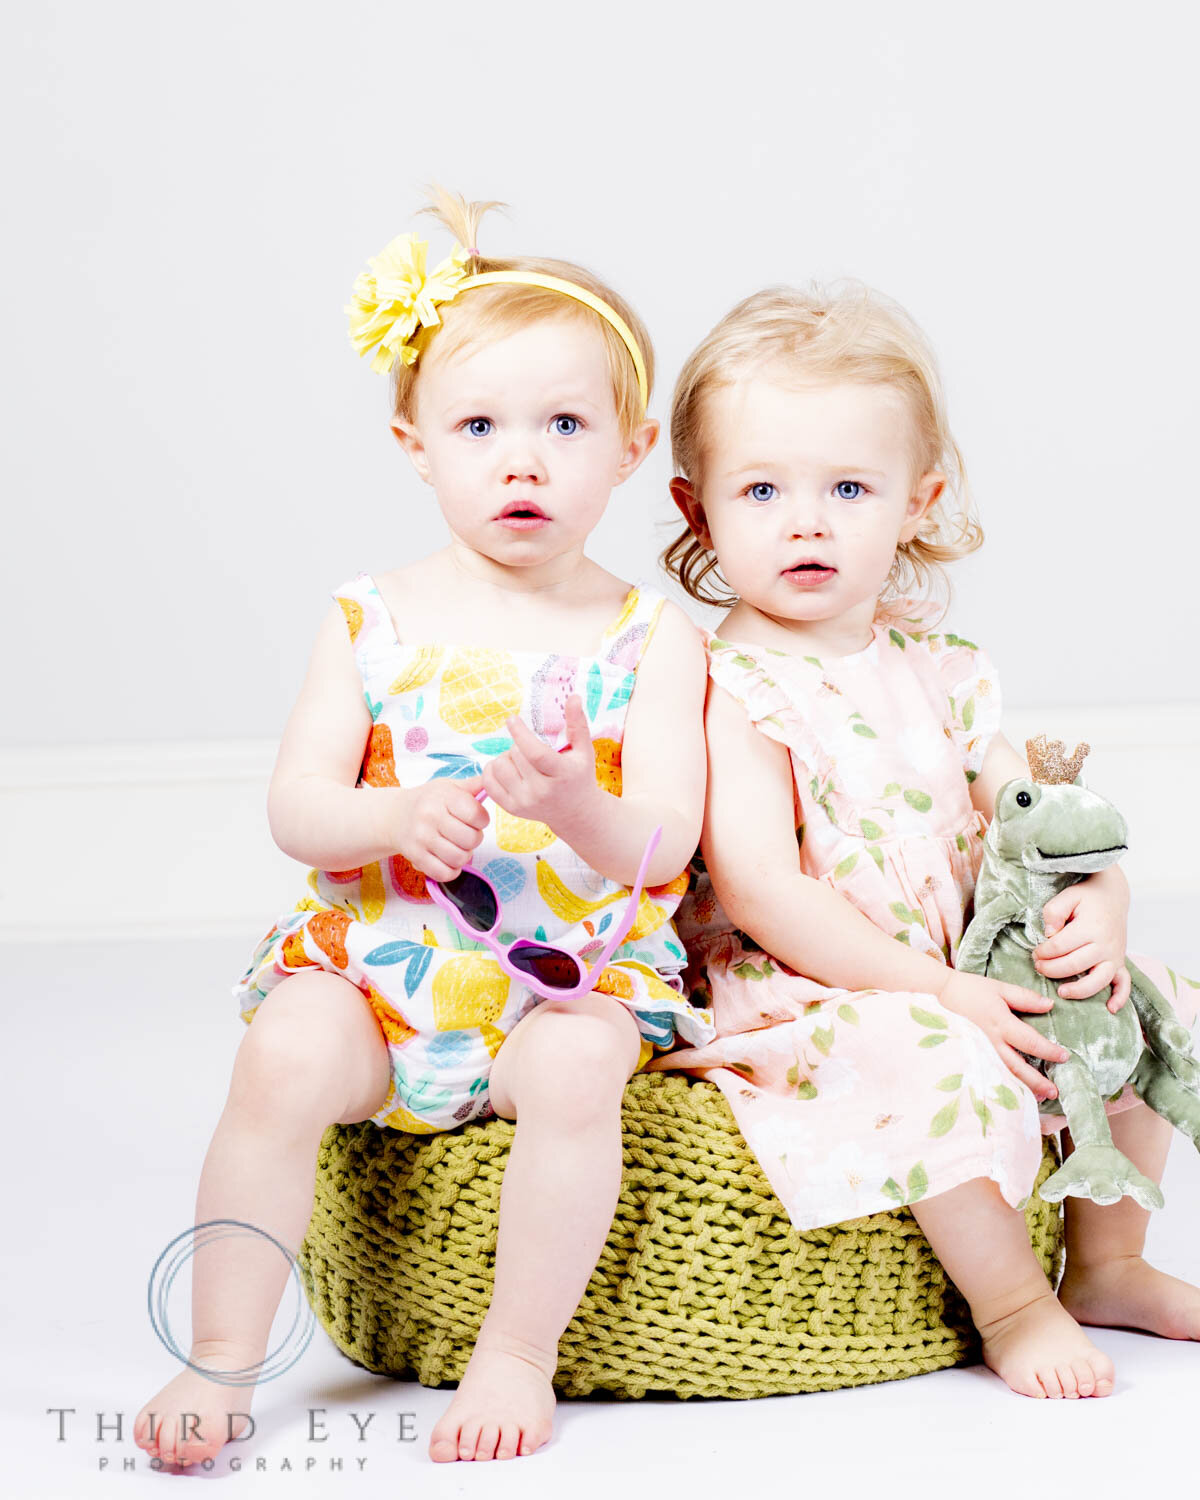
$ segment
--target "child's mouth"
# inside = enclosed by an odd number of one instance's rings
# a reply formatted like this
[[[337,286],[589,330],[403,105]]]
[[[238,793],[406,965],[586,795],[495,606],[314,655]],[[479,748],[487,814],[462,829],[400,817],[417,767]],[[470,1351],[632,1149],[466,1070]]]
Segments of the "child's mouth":
[[[528,530],[537,529],[549,523],[549,518],[537,505],[530,502],[512,502],[496,517],[499,523],[509,529],[518,530]]]
[[[836,576],[837,569],[815,562],[805,562],[783,571],[782,576],[795,586],[801,588],[815,588]]]

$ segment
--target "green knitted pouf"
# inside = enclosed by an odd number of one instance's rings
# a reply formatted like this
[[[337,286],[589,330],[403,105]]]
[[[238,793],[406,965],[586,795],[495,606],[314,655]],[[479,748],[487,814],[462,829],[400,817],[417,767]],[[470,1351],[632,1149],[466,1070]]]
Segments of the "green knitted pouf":
[[[624,1100],[624,1178],[614,1224],[582,1301],[560,1342],[556,1387],[566,1395],[600,1391],[633,1398],[656,1392],[729,1398],[803,1392],[895,1379],[955,1365],[979,1354],[966,1308],[906,1208],[803,1234],[794,1230],[750,1153],[719,1090],[709,1083],[658,1073],[635,1076]],[[417,1137],[365,1124],[330,1128],[320,1148],[314,1213],[302,1252],[317,1316],[341,1351],[368,1370],[436,1385],[461,1379],[491,1295],[501,1180],[515,1126],[497,1120],[447,1133]],[[1033,1194],[1026,1215],[1032,1242],[1047,1275],[1055,1276],[1061,1253],[1060,1211]],[[1058,1162],[1047,1145],[1039,1183]]]

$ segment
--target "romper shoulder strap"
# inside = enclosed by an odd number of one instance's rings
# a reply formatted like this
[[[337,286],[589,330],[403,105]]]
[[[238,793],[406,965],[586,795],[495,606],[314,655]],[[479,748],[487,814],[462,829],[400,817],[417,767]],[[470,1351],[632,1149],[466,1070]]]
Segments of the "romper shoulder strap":
[[[360,573],[332,590],[332,597],[342,610],[357,664],[366,676],[366,665],[383,650],[387,650],[396,644],[396,633],[389,613],[371,574]]]
[[[634,585],[627,597],[621,613],[606,630],[602,642],[598,658],[631,671],[636,670],[661,615],[662,608],[666,602],[665,596],[651,585],[643,582]]]

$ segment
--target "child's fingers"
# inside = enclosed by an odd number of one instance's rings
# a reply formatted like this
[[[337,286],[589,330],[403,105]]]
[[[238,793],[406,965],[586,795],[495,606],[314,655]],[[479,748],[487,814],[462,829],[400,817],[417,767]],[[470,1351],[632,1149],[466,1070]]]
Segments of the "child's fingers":
[[[1040,1100],[1056,1097],[1057,1091],[1047,1076],[1042,1073],[1005,1042],[1001,1042],[997,1048],[998,1053],[1010,1072]]]
[[[1043,911],[1043,918],[1048,935],[1033,951],[1034,958],[1038,960],[1056,958],[1068,952],[1080,942],[1078,932],[1073,931],[1071,923],[1060,924],[1053,930],[1046,920],[1046,911]]]
[[[1063,1062],[1069,1057],[1068,1051],[1057,1042],[1043,1035],[1034,1028],[1012,1016],[1002,1032],[1003,1039],[1013,1047],[1025,1054],[1041,1058],[1050,1062]]]
[[[1043,1013],[1053,1008],[1054,1000],[1053,995],[1044,995],[1014,984],[1001,984],[1001,995],[1011,1011]]]
[[[572,694],[566,701],[564,717],[571,748],[576,749],[591,744],[591,732],[581,698],[578,694]]]
[[[1074,946],[1062,956],[1044,960],[1035,956],[1035,966],[1039,972],[1048,978],[1073,977],[1084,973],[1104,959],[1104,951],[1097,942],[1084,942],[1078,946]]]
[[[1116,964],[1110,960],[1103,960],[1089,970],[1067,984],[1059,986],[1058,993],[1064,999],[1084,999],[1093,996],[1113,981],[1117,970]]]
[[[1113,1014],[1117,1014],[1129,1000],[1131,995],[1131,977],[1127,968],[1123,964],[1113,979],[1112,993],[1107,1003],[1107,1009]]]
[[[508,719],[506,726],[513,740],[513,749],[509,752],[520,767],[523,774],[528,774],[526,767],[532,768],[541,774],[553,774],[555,767],[555,752],[542,740],[518,717]]]
[[[1081,895],[1081,888],[1077,885],[1068,888],[1045,903],[1042,912],[1043,925],[1049,939],[1067,924],[1078,905]]]
[[[509,752],[491,761],[484,769],[483,780],[490,797],[504,810],[511,812],[519,787],[521,778],[512,763]]]
[[[474,794],[484,785],[483,778],[479,776],[452,783],[446,806],[453,819],[481,832],[487,827],[490,820],[490,816]]]

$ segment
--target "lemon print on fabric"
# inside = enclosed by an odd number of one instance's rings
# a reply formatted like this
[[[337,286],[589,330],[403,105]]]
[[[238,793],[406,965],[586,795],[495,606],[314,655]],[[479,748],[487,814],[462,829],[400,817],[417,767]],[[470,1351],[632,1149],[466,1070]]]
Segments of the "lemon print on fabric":
[[[455,651],[442,676],[439,706],[439,713],[445,724],[453,730],[468,735],[487,734],[502,728],[507,719],[519,711],[523,696],[522,683],[514,662],[506,653],[484,648],[472,648]]]
[[[509,990],[509,980],[492,957],[477,953],[465,953],[449,958],[437,971],[432,984],[432,1008],[436,1029],[443,1031],[477,1028],[494,1021],[502,1014]]]
[[[352,643],[355,641],[362,625],[364,616],[361,604],[355,600],[338,596],[337,601],[343,613],[348,629]]]
[[[495,1058],[505,1038],[505,1034],[492,1024],[485,1022],[480,1029],[481,1036],[491,1057]]]
[[[439,645],[424,645],[414,649],[412,657],[400,675],[391,683],[388,689],[389,694],[396,695],[423,687],[434,677],[444,656],[445,648]]]
[[[493,819],[496,841],[500,848],[509,853],[524,853],[540,851],[555,841],[556,836],[545,823],[519,818],[509,813],[493,802],[489,809]]]
[[[439,1125],[423,1120],[402,1105],[398,1105],[383,1118],[383,1124],[392,1129],[418,1135],[440,1133],[443,1127]]]
[[[593,741],[597,782],[601,788],[615,796],[620,797],[622,792],[621,745],[610,738],[598,738]]]

